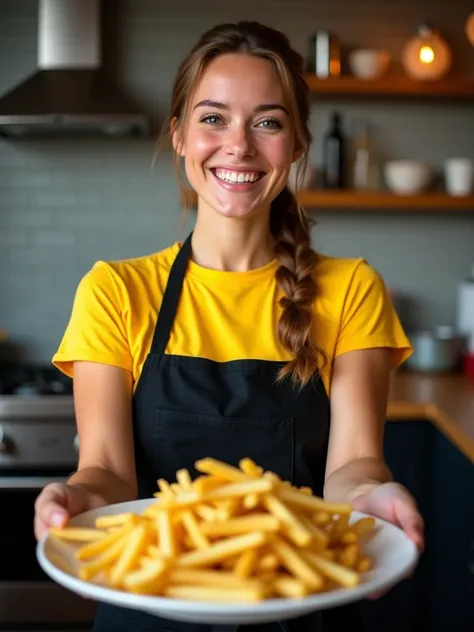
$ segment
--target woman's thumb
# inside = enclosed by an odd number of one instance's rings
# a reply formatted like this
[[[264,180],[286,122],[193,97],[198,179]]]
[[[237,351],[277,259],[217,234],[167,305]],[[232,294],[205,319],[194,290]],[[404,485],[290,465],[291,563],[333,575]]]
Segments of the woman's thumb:
[[[55,483],[44,490],[41,502],[42,508],[41,517],[45,523],[58,528],[63,527],[67,522],[69,518],[83,511],[85,503],[81,490],[65,484]]]

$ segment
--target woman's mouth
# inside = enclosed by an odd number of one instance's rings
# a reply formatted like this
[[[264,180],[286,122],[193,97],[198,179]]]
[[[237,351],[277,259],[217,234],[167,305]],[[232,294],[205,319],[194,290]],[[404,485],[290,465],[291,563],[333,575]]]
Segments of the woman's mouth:
[[[248,171],[235,171],[219,168],[211,168],[210,170],[215,178],[222,186],[228,190],[241,191],[246,191],[253,188],[265,175],[265,173],[261,171],[250,170]]]

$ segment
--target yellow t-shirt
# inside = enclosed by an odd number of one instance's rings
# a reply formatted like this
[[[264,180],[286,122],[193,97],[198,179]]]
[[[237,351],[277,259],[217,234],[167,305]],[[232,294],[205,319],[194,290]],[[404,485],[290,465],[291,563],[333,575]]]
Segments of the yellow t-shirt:
[[[172,264],[179,250],[179,242],[166,249],[143,257],[112,262],[98,261],[81,280],[77,289],[69,322],[53,362],[63,372],[73,378],[73,361],[87,360],[113,365],[132,371],[135,387],[150,348],[158,313]],[[219,271],[202,267],[190,260],[166,352],[173,355],[196,356],[220,362],[242,359],[259,359],[271,361],[285,361],[292,358],[279,341],[276,331],[281,311],[279,300],[282,294],[275,281],[276,261],[254,270],[242,272]],[[330,389],[332,360],[341,354],[354,350],[378,347],[393,348],[393,365],[397,366],[411,354],[411,347],[391,303],[380,275],[362,259],[336,258],[319,254],[315,270],[318,293],[314,303],[314,324],[317,344],[323,351],[328,361],[321,374],[328,396]]]

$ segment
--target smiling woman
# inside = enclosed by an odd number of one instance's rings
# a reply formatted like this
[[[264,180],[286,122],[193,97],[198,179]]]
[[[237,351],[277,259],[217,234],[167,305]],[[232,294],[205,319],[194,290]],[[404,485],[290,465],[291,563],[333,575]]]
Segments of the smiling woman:
[[[53,485],[44,489],[36,504],[36,534],[40,538],[51,525],[60,526],[71,516],[92,507],[154,495],[157,478],[172,482],[177,471],[186,468],[196,477],[195,462],[205,456],[236,465],[246,456],[298,487],[309,486],[316,495],[347,503],[399,525],[421,548],[423,540],[421,517],[408,491],[393,482],[381,450],[390,371],[406,359],[412,350],[379,275],[363,259],[333,258],[315,252],[311,246],[310,222],[286,185],[291,166],[297,159],[304,166],[310,144],[308,89],[303,77],[303,60],[283,34],[253,21],[220,25],[205,33],[180,66],[173,88],[171,111],[164,137],[173,143],[179,174],[181,163],[198,200],[195,229],[187,239],[159,252],[134,259],[96,263],[79,284],[67,328],[53,362],[73,378],[80,447],[79,468],[66,485]],[[93,631],[140,632],[151,629],[184,632],[216,632],[213,626],[174,622],[115,607],[100,605]],[[357,611],[337,609],[267,626],[267,632],[357,629]]]

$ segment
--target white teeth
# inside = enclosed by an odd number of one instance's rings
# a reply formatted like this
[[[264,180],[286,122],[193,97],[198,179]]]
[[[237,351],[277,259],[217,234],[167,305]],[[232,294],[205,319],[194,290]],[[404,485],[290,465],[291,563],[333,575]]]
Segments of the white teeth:
[[[220,170],[215,170],[216,176],[220,179],[232,183],[256,182],[259,178],[259,172],[249,172],[245,173],[241,172],[235,172]]]

